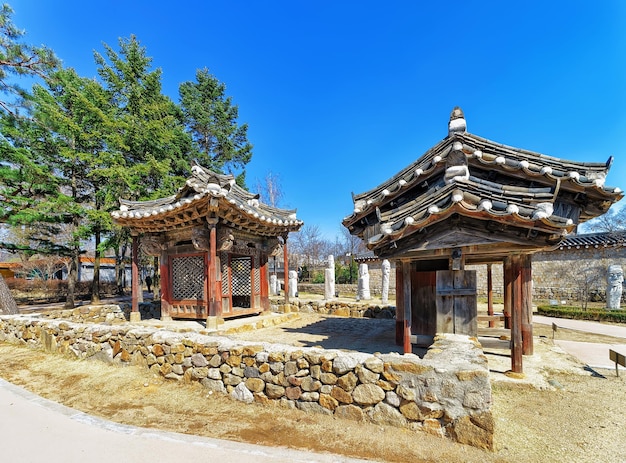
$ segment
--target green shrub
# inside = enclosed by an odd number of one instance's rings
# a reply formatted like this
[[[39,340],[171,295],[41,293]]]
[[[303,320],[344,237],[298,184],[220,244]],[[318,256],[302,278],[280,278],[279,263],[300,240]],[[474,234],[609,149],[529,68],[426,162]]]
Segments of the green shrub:
[[[584,320],[601,321],[622,323],[626,323],[626,310],[617,310],[595,309],[582,310],[580,307],[564,306],[555,306],[546,305],[542,306],[538,306],[537,311],[539,315],[570,319]]]

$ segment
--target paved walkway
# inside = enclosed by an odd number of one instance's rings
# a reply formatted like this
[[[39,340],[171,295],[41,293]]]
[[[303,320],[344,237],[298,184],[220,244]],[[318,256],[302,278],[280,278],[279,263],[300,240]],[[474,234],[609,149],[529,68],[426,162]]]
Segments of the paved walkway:
[[[156,461],[218,461],[226,463],[246,463],[252,461],[258,463],[357,463],[366,461],[329,454],[320,454],[283,448],[277,448],[168,432],[119,424],[89,415],[45,399],[0,379],[0,428],[2,461],[26,463],[34,462],[61,463],[85,461],[92,463],[126,462],[131,463],[152,463]]]
[[[615,369],[615,364],[609,358],[609,348],[626,355],[626,326],[622,325],[614,325],[591,321],[575,320],[557,318],[535,315],[533,318],[533,323],[549,325],[556,324],[558,328],[561,328],[596,334],[600,334],[624,339],[624,344],[615,344],[593,343],[559,340],[557,330],[555,338],[555,344],[562,348],[566,352],[575,357],[588,366],[592,368],[605,369]],[[624,369],[619,367],[621,372]]]

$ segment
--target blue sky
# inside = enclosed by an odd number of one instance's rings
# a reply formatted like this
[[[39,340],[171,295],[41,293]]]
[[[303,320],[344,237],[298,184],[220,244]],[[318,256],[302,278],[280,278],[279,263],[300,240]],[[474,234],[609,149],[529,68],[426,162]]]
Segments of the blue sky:
[[[65,63],[86,77],[96,77],[93,51],[103,52],[103,42],[118,50],[118,38],[135,34],[163,73],[163,91],[178,102],[178,85],[195,78],[196,69],[206,67],[227,86],[227,93],[239,107],[240,121],[249,123],[249,139],[254,146],[252,162],[248,165],[247,182],[252,187],[269,172],[279,176],[285,197],[283,206],[298,208],[298,218],[317,227],[331,240],[340,232],[341,220],[353,210],[351,194],[369,190],[398,172],[447,135],[448,114],[457,104],[464,110],[470,132],[498,142],[566,159],[603,163],[612,155],[615,159],[607,184],[626,190],[626,1],[614,0],[596,2],[569,0],[509,2],[495,1],[431,2],[409,1],[190,1],[168,2],[157,0],[8,0],[15,11],[14,22],[27,32],[26,43],[49,45]]]

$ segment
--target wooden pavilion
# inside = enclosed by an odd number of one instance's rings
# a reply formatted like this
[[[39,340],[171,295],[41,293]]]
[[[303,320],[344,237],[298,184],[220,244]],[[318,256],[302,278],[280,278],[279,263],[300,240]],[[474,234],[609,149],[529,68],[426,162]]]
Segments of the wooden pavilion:
[[[216,327],[224,318],[269,310],[268,258],[279,253],[282,246],[287,267],[287,234],[298,231],[304,223],[296,218],[296,211],[275,208],[260,202],[258,194],[249,193],[237,185],[233,176],[217,174],[197,165],[192,168],[192,175],[176,195],[156,200],[134,202],[120,199],[120,210],[112,213],[114,222],[129,229],[133,238],[132,259],[132,306],[131,319],[139,320],[138,303],[139,283],[137,262],[139,245],[145,254],[160,257],[161,308],[162,318],[207,319],[207,326]],[[289,283],[285,279],[285,295]]]
[[[532,286],[531,253],[554,248],[581,223],[603,214],[623,196],[620,189],[605,186],[605,179],[612,162],[612,157],[605,163],[588,163],[568,161],[500,144],[467,132],[464,114],[459,107],[451,112],[447,136],[401,172],[372,190],[353,196],[354,212],[342,221],[351,234],[361,237],[378,258],[396,260],[397,343],[403,343],[405,352],[412,352],[411,343],[430,339],[437,333],[459,333],[477,336],[476,272],[464,269],[466,265],[504,262],[504,315],[511,331],[512,371],[522,373],[522,356],[533,352],[532,327]]]

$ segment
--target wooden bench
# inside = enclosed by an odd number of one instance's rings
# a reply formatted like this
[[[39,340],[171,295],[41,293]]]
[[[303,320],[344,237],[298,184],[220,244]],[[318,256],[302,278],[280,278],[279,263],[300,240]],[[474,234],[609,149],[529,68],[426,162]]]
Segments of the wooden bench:
[[[616,375],[619,376],[619,365],[626,368],[626,355],[623,354],[615,351],[611,349],[609,349],[609,356],[610,360],[615,362]]]

